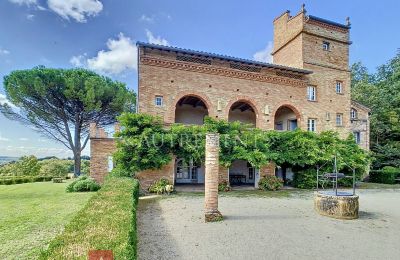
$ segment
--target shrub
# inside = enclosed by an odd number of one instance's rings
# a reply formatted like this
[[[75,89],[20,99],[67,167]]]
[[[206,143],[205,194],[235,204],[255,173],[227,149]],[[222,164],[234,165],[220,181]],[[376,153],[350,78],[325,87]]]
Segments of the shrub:
[[[398,168],[393,167],[389,166],[385,166],[382,170],[378,170],[370,171],[370,182],[380,183],[389,184],[394,184],[396,181],[396,177],[400,175],[400,169]]]
[[[160,180],[156,181],[151,185],[150,185],[149,189],[148,189],[150,193],[154,193],[161,194],[166,193],[166,189],[167,185],[171,185],[171,184],[168,179],[162,178]]]
[[[113,169],[110,173],[110,176],[119,177],[132,177],[133,174],[131,173],[127,170],[121,168],[117,166],[117,167]]]
[[[86,176],[82,176],[68,185],[66,189],[67,192],[81,192],[96,191],[100,189],[100,185],[93,179]]]
[[[65,227],[62,233],[53,239],[50,243],[47,250],[42,252],[39,259],[87,259],[87,252],[92,249],[108,249],[113,251],[115,259],[137,259],[137,235],[136,214],[139,192],[139,185],[138,181],[131,178],[116,178],[108,175],[100,191],[93,195],[83,209],[79,211]]]
[[[297,188],[304,189],[311,189],[316,188],[317,184],[317,182],[316,178],[317,174],[316,169],[310,168],[309,169],[305,169],[295,172],[293,178],[292,185]]]
[[[61,177],[65,177],[70,171],[70,165],[72,165],[72,161],[68,160],[52,159],[47,159],[49,160],[44,160],[40,162],[41,167],[40,170],[40,175],[45,176]]]
[[[54,178],[52,179],[53,183],[62,183],[64,179],[59,177]]]
[[[231,191],[231,187],[228,181],[223,181],[219,183],[218,186],[218,191],[222,192],[226,192]]]
[[[281,189],[283,186],[283,180],[274,176],[270,175],[266,175],[260,179],[258,183],[259,187],[259,189],[264,190],[269,190],[273,191]]]

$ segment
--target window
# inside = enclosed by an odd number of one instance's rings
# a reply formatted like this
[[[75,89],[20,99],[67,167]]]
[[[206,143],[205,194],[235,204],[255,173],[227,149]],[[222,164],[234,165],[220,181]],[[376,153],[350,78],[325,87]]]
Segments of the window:
[[[339,113],[337,113],[336,116],[336,125],[338,126],[342,126],[343,124],[343,114]]]
[[[325,41],[324,41],[322,46],[324,51],[329,51],[330,49],[330,43]]]
[[[359,132],[353,132],[355,140],[356,143],[359,144],[360,144],[361,138],[361,133]]]
[[[342,82],[338,81],[336,83],[336,93],[341,94],[342,92]]]
[[[316,119],[308,119],[307,126],[308,131],[315,132],[316,132]]]
[[[277,130],[282,131],[283,129],[283,123],[284,122],[280,121],[276,123],[275,126],[275,130]]]
[[[155,99],[155,105],[161,107],[163,104],[163,97],[161,96],[156,96]]]
[[[307,97],[309,101],[316,101],[316,87],[312,86],[308,86],[307,89]]]
[[[358,115],[357,114],[357,110],[353,108],[352,108],[350,113],[351,119],[357,119]]]

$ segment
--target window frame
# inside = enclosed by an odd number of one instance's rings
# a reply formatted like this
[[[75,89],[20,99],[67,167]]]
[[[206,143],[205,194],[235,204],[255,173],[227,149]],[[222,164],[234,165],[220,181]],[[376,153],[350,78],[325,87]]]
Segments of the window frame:
[[[360,144],[361,142],[361,133],[360,131],[357,131],[353,132],[353,133],[355,140],[356,144]]]
[[[154,101],[155,106],[158,107],[162,107],[163,105],[163,96],[159,95],[156,95]],[[158,101],[160,101],[160,104],[158,104]]]
[[[342,127],[343,125],[343,113],[336,113],[336,126],[338,127]],[[339,123],[338,120],[338,119],[340,119]]]
[[[318,131],[317,130],[317,119],[315,118],[308,118],[307,123],[307,131],[314,132]]]
[[[343,94],[343,82],[341,81],[336,80],[338,81],[336,81],[335,90],[336,94]],[[339,88],[340,91],[338,93],[338,86]]]
[[[350,117],[353,121],[354,120],[358,118],[358,111],[356,109],[352,108],[351,109],[350,113]]]
[[[307,86],[307,100],[310,101],[317,101],[317,90],[316,86],[315,86],[309,85],[311,86]],[[310,96],[310,91],[312,88],[312,96]],[[313,98],[310,98],[311,97]]]

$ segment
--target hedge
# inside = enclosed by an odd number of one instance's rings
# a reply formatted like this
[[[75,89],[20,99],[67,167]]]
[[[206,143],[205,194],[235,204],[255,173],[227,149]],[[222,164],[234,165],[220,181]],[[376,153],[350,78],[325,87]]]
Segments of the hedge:
[[[387,166],[380,170],[371,170],[369,180],[370,182],[388,184],[394,184],[396,181],[396,177],[397,179],[400,175],[400,169],[398,168],[393,167],[389,166]]]
[[[88,202],[85,206],[71,221],[65,228],[63,233],[52,240],[47,250],[41,253],[40,259],[86,259],[88,255],[88,250],[113,250],[114,259],[136,259],[137,255],[137,242],[136,211],[139,193],[139,185],[138,181],[131,178],[121,177],[120,178],[109,176],[106,179],[101,188]]]
[[[7,185],[20,184],[34,182],[41,182],[50,181],[54,178],[51,176],[10,176],[6,176],[4,177],[0,177],[0,185]]]

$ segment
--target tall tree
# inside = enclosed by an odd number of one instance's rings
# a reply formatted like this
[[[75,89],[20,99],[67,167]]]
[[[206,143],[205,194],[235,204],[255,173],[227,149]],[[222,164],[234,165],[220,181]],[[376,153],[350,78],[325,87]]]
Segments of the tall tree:
[[[400,49],[396,56],[385,64],[378,67],[377,72],[373,74],[368,74],[367,70],[359,63],[353,64],[352,69],[352,98],[361,103],[367,106],[371,109],[371,114],[370,118],[371,126],[371,143],[370,148],[374,153],[376,159],[373,164],[373,168],[380,168],[384,166],[391,166],[400,167]]]
[[[0,111],[7,117],[31,126],[37,131],[46,136],[61,143],[73,152],[74,158],[74,175],[80,175],[81,167],[81,153],[89,139],[89,125],[92,121],[101,127],[115,123],[118,115],[124,111],[133,111],[135,106],[135,94],[127,89],[125,84],[118,82],[84,69],[51,69],[40,66],[29,70],[14,71],[4,77],[4,87],[7,97],[18,109],[14,109],[6,104],[0,104]]]

